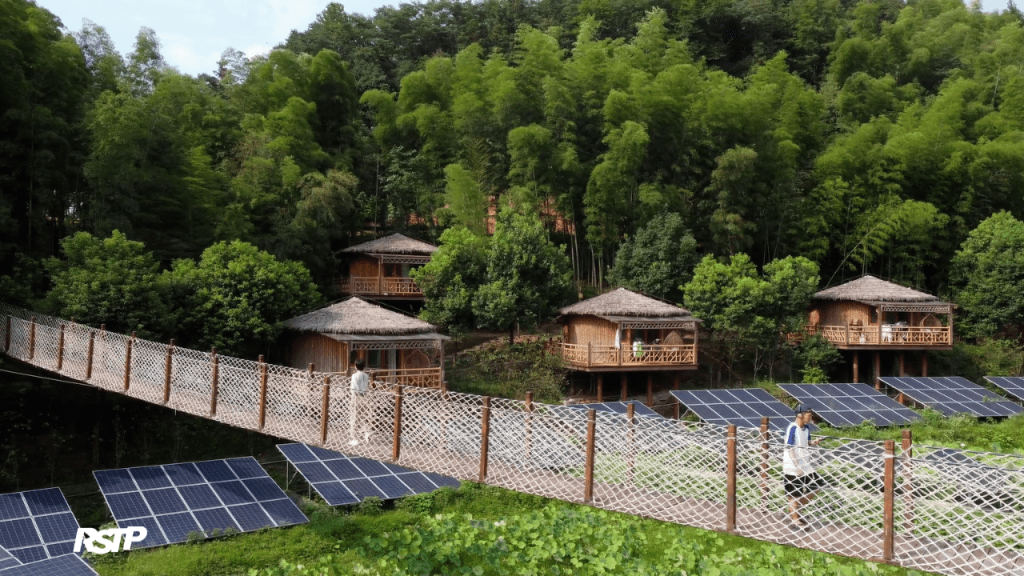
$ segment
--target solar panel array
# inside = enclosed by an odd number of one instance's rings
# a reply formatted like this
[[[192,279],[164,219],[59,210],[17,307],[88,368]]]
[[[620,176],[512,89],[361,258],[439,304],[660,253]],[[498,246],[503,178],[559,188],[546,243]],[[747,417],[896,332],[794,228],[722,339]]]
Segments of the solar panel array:
[[[917,413],[865,384],[859,383],[847,383],[843,384],[781,384],[780,388],[800,402],[807,405],[826,422],[834,427],[855,426],[869,420],[878,426],[884,426],[909,423],[921,419]]]
[[[910,398],[947,416],[964,413],[980,417],[989,417],[1008,416],[1024,412],[1024,408],[988,390],[961,377],[928,378],[924,377],[881,377],[881,381]]]
[[[0,570],[0,576],[97,576],[97,574],[86,562],[76,555],[70,554],[41,561]]]
[[[14,566],[22,565],[21,563],[17,558],[10,554],[7,550],[0,546],[0,570]]]
[[[409,495],[430,492],[444,486],[459,487],[459,482],[452,478],[413,470],[392,464],[364,458],[352,458],[340,453],[313,446],[295,443],[276,446],[284,456],[291,462],[318,494],[331,506],[359,503],[371,496],[387,500]]]
[[[1003,377],[985,376],[985,379],[1011,396],[1019,400],[1024,400],[1024,377]]]
[[[266,527],[278,527],[309,522],[307,518],[252,457],[200,462],[96,471],[94,476],[119,527],[145,526],[148,532],[147,538],[133,547],[143,548],[187,541],[190,532],[210,536],[214,530],[224,531],[228,529],[247,532]]]
[[[576,404],[568,406],[571,408],[581,409],[585,410],[594,409],[600,412],[606,412],[624,415],[627,414],[628,407],[630,404],[634,405],[634,416],[662,417],[661,415],[640,402],[631,401],[629,402],[611,402],[584,404]]]
[[[20,562],[25,564],[72,553],[79,525],[59,487],[0,495],[0,546]],[[0,566],[4,565],[3,557],[0,553]]]
[[[770,429],[783,432],[794,419],[794,410],[772,396],[765,390],[757,387],[749,389],[675,390],[670,393],[684,406],[705,422],[722,425],[733,425],[750,428],[760,428],[762,417],[768,417]],[[809,425],[812,429],[816,429],[813,425]]]

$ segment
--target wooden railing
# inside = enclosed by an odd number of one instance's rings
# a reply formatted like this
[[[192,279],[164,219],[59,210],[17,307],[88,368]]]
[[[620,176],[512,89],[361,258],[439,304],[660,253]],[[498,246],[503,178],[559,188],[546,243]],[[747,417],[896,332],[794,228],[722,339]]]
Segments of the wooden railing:
[[[369,370],[372,379],[377,382],[384,382],[390,384],[399,384],[405,386],[410,386],[432,388],[441,388],[442,384],[442,371],[441,367],[432,367],[430,368],[408,369],[396,369],[392,370],[384,369],[373,369]]]
[[[867,326],[820,325],[806,327],[803,333],[790,334],[788,340],[793,341],[800,340],[804,335],[819,334],[833,344],[843,346],[926,346],[930,345],[943,346],[952,344],[952,333],[949,327],[944,326],[928,327],[916,327],[892,325],[879,325]]]
[[[696,346],[692,344],[644,345],[642,350],[633,351],[632,345],[625,344],[620,348],[602,345],[562,343],[562,357],[567,364],[584,367],[608,367],[621,366],[625,368],[633,368],[643,366],[696,365]]]
[[[339,281],[339,288],[343,293],[352,294],[384,295],[395,296],[423,296],[422,292],[412,279],[408,277],[351,277]]]

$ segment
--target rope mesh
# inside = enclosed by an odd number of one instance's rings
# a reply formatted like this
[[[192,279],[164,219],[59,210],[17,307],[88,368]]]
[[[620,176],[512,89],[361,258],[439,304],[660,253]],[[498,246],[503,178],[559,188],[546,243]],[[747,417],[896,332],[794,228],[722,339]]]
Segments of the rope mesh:
[[[906,567],[957,575],[1024,574],[1024,457],[920,446],[894,450],[889,476],[882,442],[821,437],[820,446],[808,448],[811,464],[822,480],[821,489],[798,510],[808,527],[796,528],[790,522],[790,501],[783,487],[783,440],[776,432],[738,429],[731,458],[727,428],[715,425],[595,412],[591,438],[588,410],[464,394],[435,388],[403,387],[377,380],[362,397],[350,393],[348,377],[249,361],[132,338],[41,315],[0,303],[0,341],[8,356],[109,391],[269,435],[380,460],[392,461],[396,444],[396,407],[401,404],[398,463],[418,470],[478,481],[528,493],[574,502],[586,501],[596,507],[858,558],[887,560]],[[891,542],[886,543],[887,494],[892,511]],[[588,458],[588,442],[593,441],[593,459]],[[481,458],[486,439],[487,460]]]

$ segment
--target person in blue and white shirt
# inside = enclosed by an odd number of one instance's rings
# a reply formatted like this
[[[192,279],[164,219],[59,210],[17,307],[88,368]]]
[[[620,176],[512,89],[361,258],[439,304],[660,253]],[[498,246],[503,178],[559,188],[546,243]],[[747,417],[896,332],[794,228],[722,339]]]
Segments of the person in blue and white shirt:
[[[810,438],[810,429],[806,426],[811,420],[812,416],[810,408],[806,406],[799,406],[796,411],[795,421],[788,426],[785,433],[785,441],[783,461],[784,488],[790,504],[790,515],[795,525],[802,527],[807,525],[799,513],[799,509],[814,499],[816,492],[825,486],[824,480],[814,469],[810,461],[809,446],[817,446],[820,442],[820,438],[812,442]]]

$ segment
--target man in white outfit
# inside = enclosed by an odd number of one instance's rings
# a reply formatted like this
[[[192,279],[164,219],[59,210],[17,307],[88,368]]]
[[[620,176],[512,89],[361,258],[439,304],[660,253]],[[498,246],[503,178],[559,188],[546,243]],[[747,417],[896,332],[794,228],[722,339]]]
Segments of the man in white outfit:
[[[355,370],[350,379],[350,438],[349,445],[353,446],[358,445],[359,439],[357,434],[358,430],[363,430],[363,440],[369,440],[369,432],[367,426],[367,403],[368,397],[369,375],[363,371],[365,364],[364,359],[357,359],[354,364]]]
[[[784,488],[790,504],[790,516],[797,527],[808,526],[800,516],[799,509],[814,499],[817,491],[824,487],[824,480],[813,468],[810,462],[808,446],[817,446],[821,439],[810,442],[810,429],[806,427],[812,417],[811,410],[805,406],[799,406],[796,412],[795,421],[789,425],[785,433],[785,442],[783,462]]]

